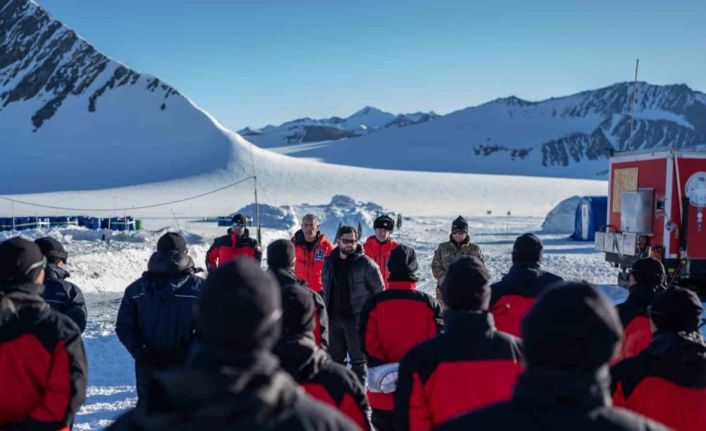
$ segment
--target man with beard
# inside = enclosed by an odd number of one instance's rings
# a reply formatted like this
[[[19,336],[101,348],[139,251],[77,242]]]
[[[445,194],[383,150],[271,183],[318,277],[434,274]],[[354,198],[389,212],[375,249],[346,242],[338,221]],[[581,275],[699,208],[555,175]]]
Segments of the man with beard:
[[[349,355],[351,368],[365,386],[367,371],[359,337],[360,314],[367,299],[376,293],[385,290],[380,270],[373,260],[364,255],[362,248],[358,243],[357,231],[352,226],[342,226],[337,233],[337,248],[332,251],[324,266],[322,276],[323,296],[329,315],[329,351],[335,362],[344,363],[347,355]]]

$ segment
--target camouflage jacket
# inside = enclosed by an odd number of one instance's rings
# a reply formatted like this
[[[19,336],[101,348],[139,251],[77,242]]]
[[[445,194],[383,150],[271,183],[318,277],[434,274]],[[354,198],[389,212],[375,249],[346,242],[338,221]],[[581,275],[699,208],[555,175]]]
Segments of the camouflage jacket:
[[[475,256],[484,262],[484,256],[479,246],[470,242],[469,238],[467,237],[465,243],[457,244],[452,241],[451,236],[449,241],[440,244],[436,250],[431,265],[432,273],[437,282],[440,282],[448,269],[449,265],[456,259],[462,256]]]

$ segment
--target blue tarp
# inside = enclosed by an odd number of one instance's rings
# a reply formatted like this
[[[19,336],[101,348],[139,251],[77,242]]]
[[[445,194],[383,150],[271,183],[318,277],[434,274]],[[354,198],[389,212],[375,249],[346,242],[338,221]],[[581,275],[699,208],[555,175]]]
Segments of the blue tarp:
[[[0,231],[19,231],[33,229],[45,229],[51,227],[56,227],[79,226],[96,230],[101,228],[120,231],[131,231],[136,230],[137,224],[133,217],[128,216],[124,217],[117,217],[103,218],[84,216],[54,216],[52,217],[0,217]]]
[[[587,196],[581,198],[577,206],[575,218],[575,228],[571,238],[578,241],[594,241],[595,237],[595,232],[604,228],[607,222],[608,197],[604,196]]]

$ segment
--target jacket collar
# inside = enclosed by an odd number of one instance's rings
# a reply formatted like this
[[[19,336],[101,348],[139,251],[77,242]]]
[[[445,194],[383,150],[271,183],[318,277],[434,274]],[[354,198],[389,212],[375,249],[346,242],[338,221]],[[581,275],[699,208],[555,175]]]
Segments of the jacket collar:
[[[69,272],[53,263],[48,263],[45,269],[45,277],[48,279],[64,280],[70,276]]]
[[[527,403],[552,408],[568,407],[589,410],[610,405],[610,376],[609,369],[607,364],[594,372],[581,372],[574,370],[529,368],[524,371],[514,389],[513,402]]]
[[[416,288],[416,281],[396,281],[390,280],[388,284],[388,290],[415,290]]]
[[[303,231],[300,229],[295,233],[294,238],[295,245],[300,245],[311,244],[306,241]],[[317,231],[315,239],[313,243],[316,244],[320,243],[323,237],[324,239],[325,237],[326,236],[319,231]]]
[[[467,234],[465,239],[461,242],[459,243],[454,240],[452,234],[449,234],[449,239],[450,243],[459,248],[462,246],[470,243],[470,236],[471,235]]]
[[[318,373],[321,364],[327,355],[318,348],[312,336],[305,335],[294,337],[282,337],[273,350],[274,354],[280,359],[281,367],[291,375],[297,381],[309,380]]]
[[[648,285],[644,284],[637,284],[629,288],[629,294],[628,298],[625,302],[633,303],[641,306],[646,307],[651,304],[654,298],[655,293],[663,289],[661,286]]]
[[[293,270],[285,268],[270,268],[269,271],[275,276],[281,288],[285,286],[298,283],[298,284],[302,284],[303,280],[299,279],[294,273]]]
[[[495,330],[494,320],[492,314],[487,311],[450,310],[446,310],[443,315],[444,321],[446,325],[446,332],[452,332],[456,331],[470,333],[487,332]]]
[[[648,354],[652,356],[659,357],[668,355],[673,356],[682,356],[685,360],[689,357],[699,356],[706,360],[706,342],[699,331],[688,332],[673,330],[658,330],[653,335],[652,340],[647,349]]]

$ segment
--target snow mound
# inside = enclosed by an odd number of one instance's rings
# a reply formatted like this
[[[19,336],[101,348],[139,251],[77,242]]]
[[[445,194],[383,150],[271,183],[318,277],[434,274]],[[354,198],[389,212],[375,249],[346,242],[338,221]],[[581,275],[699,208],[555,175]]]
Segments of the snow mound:
[[[580,196],[573,196],[562,201],[553,208],[547,215],[542,225],[542,233],[552,234],[565,233],[569,234],[573,232],[575,227],[575,219],[576,209],[581,198]]]
[[[268,228],[288,230],[293,228],[297,223],[296,217],[293,208],[290,206],[282,206],[278,207],[266,204],[259,204],[259,217],[261,227]],[[255,220],[256,212],[256,207],[254,203],[252,203],[229,215],[232,217],[236,214],[240,214]]]
[[[302,217],[307,214],[313,214],[320,219],[320,231],[333,239],[340,225],[350,225],[357,229],[360,224],[362,236],[372,235],[374,219],[381,214],[393,214],[379,204],[371,202],[362,202],[345,195],[334,195],[329,203],[324,205],[314,205],[305,203],[293,206],[274,206],[266,204],[260,204],[260,227],[284,230],[288,230],[291,234],[298,229]],[[235,212],[250,217],[255,218],[255,204],[250,204]]]

